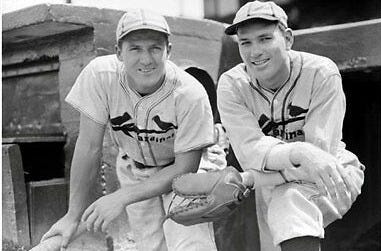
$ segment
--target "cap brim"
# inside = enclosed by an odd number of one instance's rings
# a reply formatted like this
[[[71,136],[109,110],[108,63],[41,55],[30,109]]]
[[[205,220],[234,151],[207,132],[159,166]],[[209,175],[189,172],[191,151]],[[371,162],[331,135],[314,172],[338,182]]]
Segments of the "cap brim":
[[[237,34],[237,30],[238,26],[239,26],[245,22],[249,20],[256,19],[262,19],[272,21],[279,21],[279,18],[270,16],[266,16],[259,15],[255,16],[249,16],[246,18],[236,23],[229,26],[225,29],[225,34],[230,35],[235,35]]]
[[[119,40],[124,37],[130,33],[134,31],[141,30],[152,30],[163,33],[167,35],[170,35],[170,32],[163,29],[163,28],[152,25],[139,25],[135,27],[130,29],[122,34],[118,39]]]

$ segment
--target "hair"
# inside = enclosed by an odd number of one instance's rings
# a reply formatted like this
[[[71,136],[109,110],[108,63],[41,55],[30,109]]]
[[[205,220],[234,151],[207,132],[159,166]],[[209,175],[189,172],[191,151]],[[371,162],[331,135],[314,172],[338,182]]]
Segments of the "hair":
[[[128,35],[136,31],[132,31],[132,32],[124,36],[118,40],[117,45],[120,50],[122,47],[122,43],[127,39]],[[163,34],[163,35],[165,39],[165,43],[168,49],[169,46],[169,35],[166,34],[161,32],[157,32],[162,34]]]

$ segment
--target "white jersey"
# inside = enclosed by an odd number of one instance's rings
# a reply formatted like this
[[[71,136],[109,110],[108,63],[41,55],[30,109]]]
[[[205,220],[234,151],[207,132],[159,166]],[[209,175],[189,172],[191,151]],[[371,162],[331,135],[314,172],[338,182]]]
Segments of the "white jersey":
[[[166,64],[166,74],[165,79],[161,87],[150,95],[142,96],[129,86],[125,73],[123,63],[117,59],[116,55],[109,55],[96,58],[87,65],[78,77],[72,89],[65,100],[78,110],[96,122],[102,125],[109,124],[112,138],[122,153],[126,154],[134,160],[149,166],[160,166],[168,164],[174,160],[175,154],[203,148],[213,144],[214,139],[213,118],[207,94],[201,84],[190,75],[168,60]]]
[[[244,170],[249,169],[263,170],[267,154],[273,146],[282,141],[286,142],[303,141],[311,143],[332,154],[345,162],[354,161],[358,165],[357,157],[344,150],[345,146],[342,140],[342,129],[346,103],[339,71],[335,63],[328,58],[307,53],[294,51],[290,51],[291,72],[289,78],[276,92],[262,86],[255,80],[251,80],[245,69],[245,65],[241,63],[223,74],[220,78],[218,88],[218,105],[222,122],[227,131],[230,142],[241,165]]]
[[[218,106],[223,126],[227,129],[228,137],[239,162],[243,170],[253,169],[264,172],[267,155],[275,145],[284,142],[302,141],[311,143],[332,154],[345,166],[354,168],[348,168],[354,173],[362,173],[362,166],[355,155],[345,149],[345,144],[341,141],[343,121],[345,110],[345,98],[342,87],[341,78],[337,67],[330,59],[312,54],[294,51],[290,51],[291,72],[288,80],[276,91],[269,90],[261,86],[256,80],[252,81],[245,69],[245,64],[240,64],[223,74],[220,78],[218,88]],[[297,196],[276,196],[290,185],[300,190],[302,195],[305,188],[297,183],[288,183],[283,186],[273,187],[263,187],[256,189],[257,220],[260,231],[261,251],[280,251],[279,243],[290,238],[308,235],[323,238],[324,230],[317,212],[308,209],[312,208],[320,210],[317,204],[313,206],[305,206]],[[324,226],[336,219],[323,210],[320,214],[324,214]],[[329,200],[324,205],[333,206]],[[276,202],[280,201],[278,208]]]

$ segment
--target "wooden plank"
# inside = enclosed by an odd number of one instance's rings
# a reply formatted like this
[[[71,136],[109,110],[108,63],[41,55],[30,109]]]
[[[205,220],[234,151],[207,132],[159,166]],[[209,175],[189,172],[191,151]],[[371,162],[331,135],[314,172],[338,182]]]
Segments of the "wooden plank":
[[[56,62],[52,63],[46,63],[35,66],[36,65],[29,66],[9,68],[5,70],[3,69],[5,68],[3,65],[2,78],[6,78],[11,77],[24,75],[38,73],[53,71],[58,71],[59,67],[59,62]]]
[[[329,57],[330,58],[337,63],[339,68],[342,72],[360,70],[381,67],[381,45],[380,41],[381,33],[381,19],[376,19],[367,21],[329,26],[295,31],[295,41],[293,47],[295,49]]]
[[[2,143],[4,144],[17,143],[36,143],[45,142],[43,143],[50,142],[64,142],[66,141],[66,137],[64,136],[33,136],[29,137],[7,137],[2,139]]]
[[[66,213],[68,206],[68,185],[64,178],[59,178],[50,180],[29,182],[27,186],[28,188],[28,198],[31,239],[32,246],[38,244],[43,234],[59,219]]]
[[[11,144],[13,145],[2,145],[2,236],[3,240],[9,240],[19,245],[26,246],[30,246],[29,225],[25,185],[24,178],[21,155],[18,145]]]

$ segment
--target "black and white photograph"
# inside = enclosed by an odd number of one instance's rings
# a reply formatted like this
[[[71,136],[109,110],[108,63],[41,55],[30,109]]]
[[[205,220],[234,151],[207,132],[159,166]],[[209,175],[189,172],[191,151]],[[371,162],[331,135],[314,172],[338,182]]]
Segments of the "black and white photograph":
[[[288,0],[2,0],[1,4],[2,20],[2,104],[2,163],[2,250],[7,251],[381,251],[381,0],[325,0],[316,1]]]

